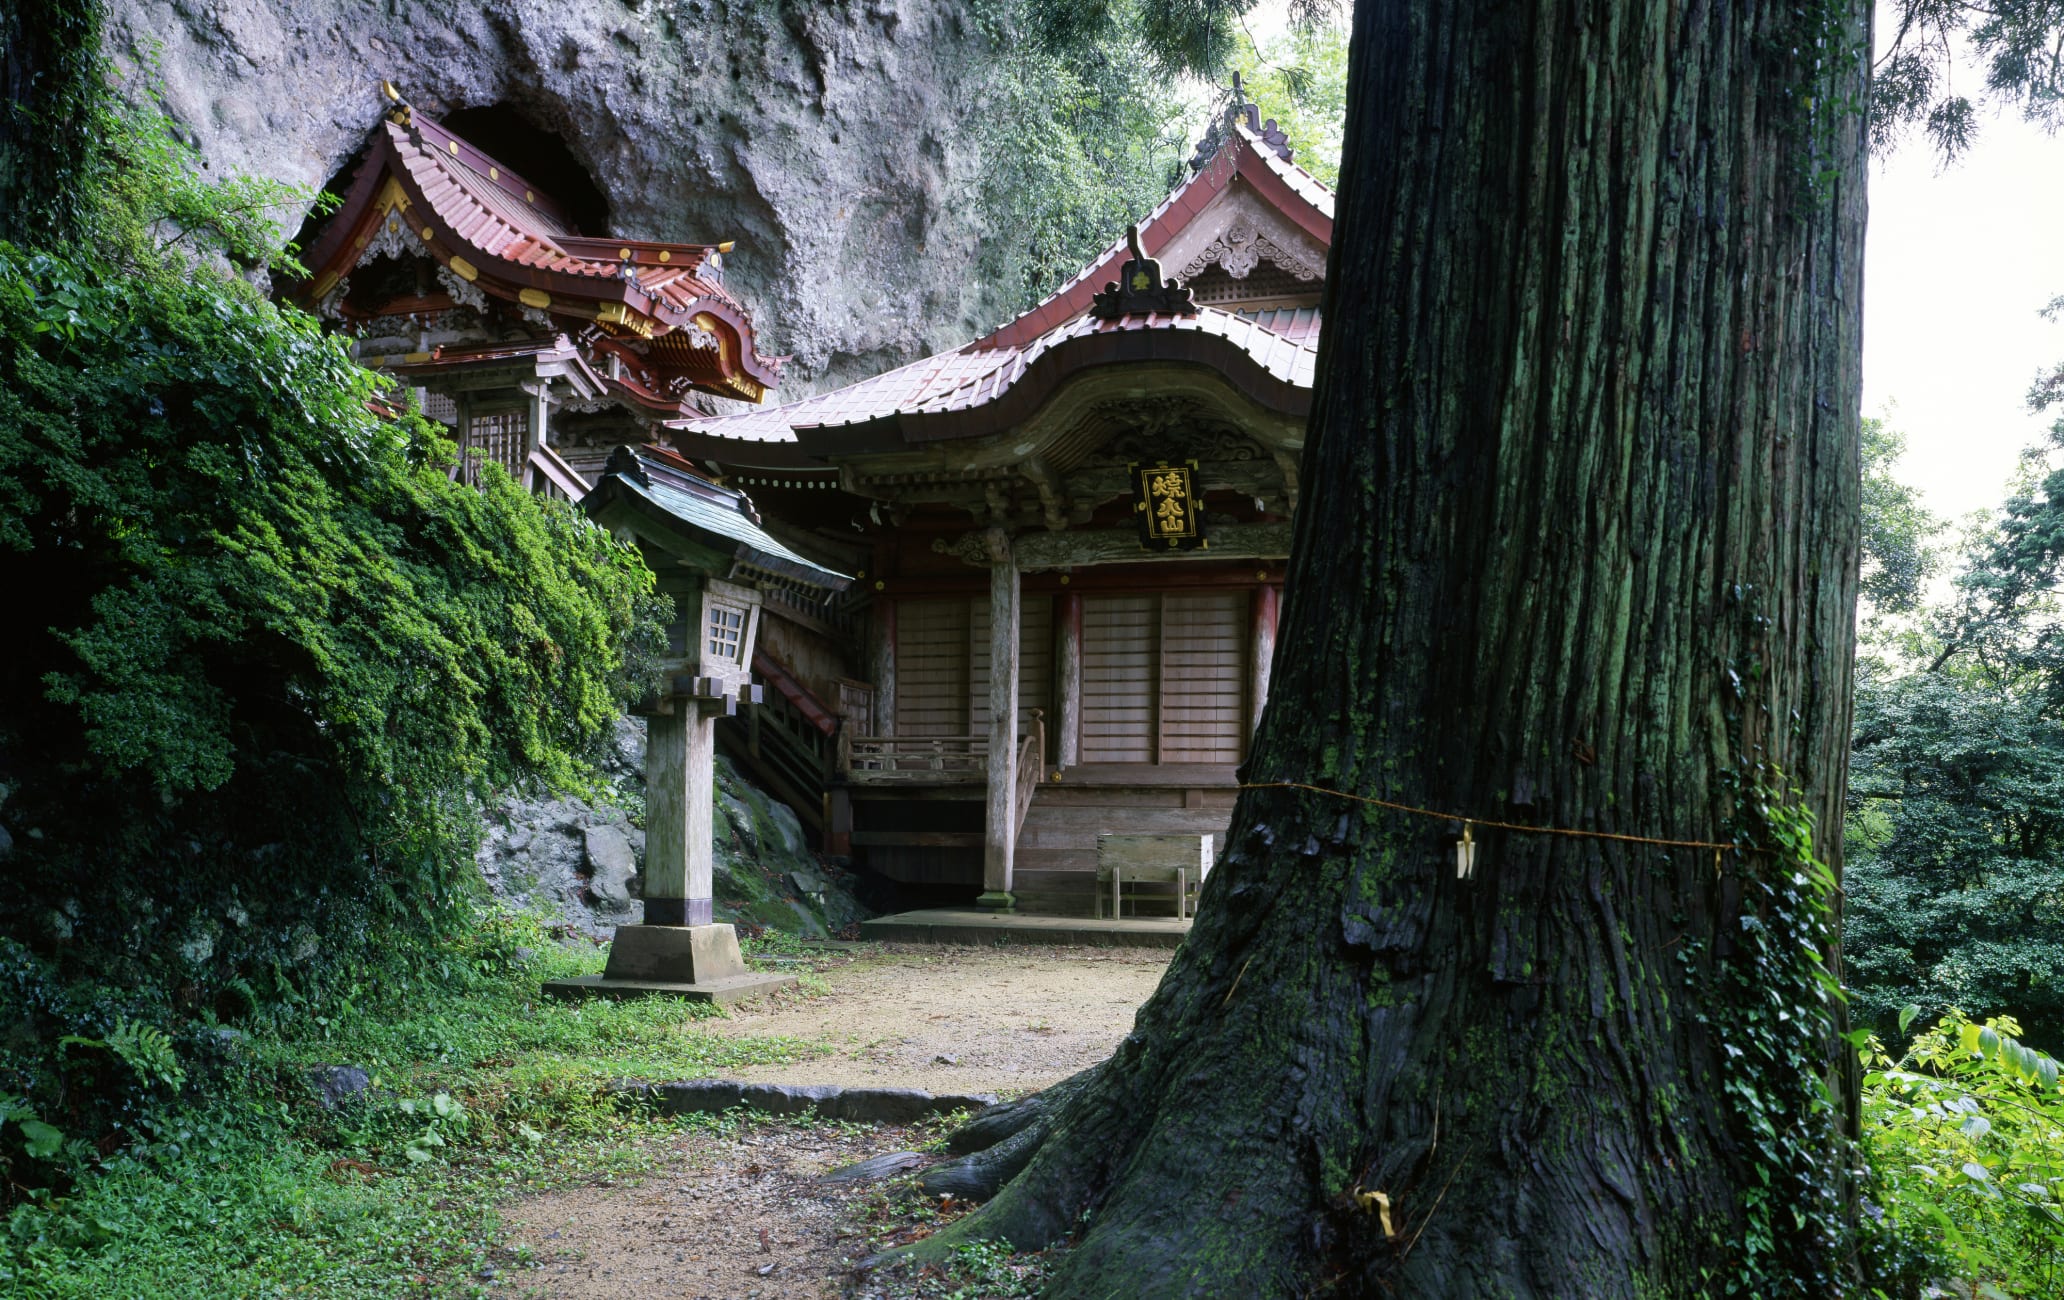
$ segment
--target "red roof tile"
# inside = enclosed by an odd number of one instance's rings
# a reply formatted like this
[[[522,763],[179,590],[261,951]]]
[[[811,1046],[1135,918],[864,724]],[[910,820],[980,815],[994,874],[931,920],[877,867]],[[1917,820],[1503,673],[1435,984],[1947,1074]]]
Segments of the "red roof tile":
[[[795,441],[797,429],[822,429],[858,424],[900,415],[919,416],[972,409],[1001,400],[1038,359],[1066,342],[1095,334],[1146,331],[1192,331],[1226,339],[1276,382],[1308,391],[1313,381],[1320,317],[1314,308],[1233,313],[1203,306],[1195,317],[1144,316],[1104,322],[1087,315],[1095,292],[1131,253],[1122,239],[1039,304],[987,336],[954,351],[932,356],[845,387],[768,409],[731,416],[692,418],[673,423],[678,428],[703,435],[759,443]],[[1307,172],[1280,158],[1243,124],[1237,124],[1224,147],[1141,222],[1143,243],[1151,256],[1165,246],[1239,174],[1286,191],[1310,210],[1292,215],[1330,240],[1333,201],[1331,191]]]

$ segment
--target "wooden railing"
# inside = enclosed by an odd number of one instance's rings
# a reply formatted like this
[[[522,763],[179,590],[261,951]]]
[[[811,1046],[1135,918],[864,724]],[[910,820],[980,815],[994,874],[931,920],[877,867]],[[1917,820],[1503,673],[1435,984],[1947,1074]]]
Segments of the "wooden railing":
[[[1034,708],[1030,713],[1030,730],[1021,742],[1017,760],[1015,803],[1010,842],[1015,843],[1027,817],[1034,794],[1043,779],[1046,752],[1042,711]]]
[[[778,664],[766,662],[756,653],[755,668],[770,682],[759,703],[741,710],[740,714],[717,719],[717,743],[774,797],[790,805],[807,829],[823,834],[825,792],[833,780],[833,764],[838,751],[837,720]]]
[[[850,736],[841,731],[840,767],[854,783],[913,781],[981,780],[986,771],[988,739],[984,736],[938,736],[930,737]]]

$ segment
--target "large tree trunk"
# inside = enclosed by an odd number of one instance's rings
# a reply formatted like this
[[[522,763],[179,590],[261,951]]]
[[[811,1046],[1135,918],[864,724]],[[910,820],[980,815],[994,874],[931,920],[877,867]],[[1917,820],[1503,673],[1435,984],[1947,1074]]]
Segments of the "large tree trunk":
[[[1491,820],[1679,840],[1768,842],[1762,792],[1799,787],[1824,859],[1838,853],[1856,587],[1866,5],[1688,0],[1366,0],[1357,7],[1344,175],[1319,384],[1273,695],[1247,779],[1302,782]],[[1571,1297],[1835,1291],[1841,1199],[1838,1117],[1813,1104],[1816,1069],[1840,1083],[1835,1021],[1798,950],[1813,904],[1783,854],[1685,849],[1479,828],[1475,879],[1456,879],[1456,824],[1284,788],[1246,791],[1193,933],[1117,1055],[1057,1107],[1028,1166],[948,1240],[997,1235],[1030,1249],[1077,1236],[1050,1296],[1277,1296],[1326,1285],[1357,1295]]]

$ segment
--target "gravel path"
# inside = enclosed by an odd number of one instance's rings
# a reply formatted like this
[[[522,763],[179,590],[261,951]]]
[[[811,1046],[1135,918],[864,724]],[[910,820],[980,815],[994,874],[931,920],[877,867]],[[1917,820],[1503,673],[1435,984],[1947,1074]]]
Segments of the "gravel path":
[[[834,1188],[817,1185],[818,1174],[918,1140],[898,1129],[851,1131],[767,1124],[728,1138],[701,1134],[680,1138],[674,1159],[638,1179],[553,1192],[527,1199],[505,1211],[511,1230],[504,1250],[527,1253],[528,1265],[509,1269],[516,1295],[557,1300],[740,1300],[809,1300],[840,1295],[848,1261],[864,1253],[864,1243],[841,1225],[847,1200],[872,1192],[872,1187]]]
[[[871,949],[842,966],[819,963],[818,976],[831,984],[830,994],[737,1008],[730,1019],[708,1022],[710,1033],[731,1036],[783,1035],[828,1044],[833,1054],[806,1061],[741,1069],[735,1077],[759,1082],[911,1087],[936,1092],[1012,1094],[1040,1089],[1105,1058],[1131,1029],[1138,1008],[1154,990],[1172,954],[1169,950],[899,945]]]
[[[643,1178],[537,1195],[508,1206],[510,1277],[515,1294],[540,1300],[815,1300],[842,1295],[847,1265],[870,1250],[850,1206],[875,1188],[819,1183],[826,1171],[922,1143],[923,1135],[900,1129],[769,1123],[746,1126],[731,1136],[683,1134],[670,1160]],[[1106,1057],[1130,1029],[1138,1007],[1154,990],[1172,954],[1164,950],[869,946],[809,963],[831,992],[811,997],[783,996],[707,1023],[706,1032],[732,1036],[784,1035],[827,1045],[829,1054],[799,1063],[741,1069],[733,1077],[762,1082],[912,1087],[938,1092],[1020,1093],[1044,1087]]]

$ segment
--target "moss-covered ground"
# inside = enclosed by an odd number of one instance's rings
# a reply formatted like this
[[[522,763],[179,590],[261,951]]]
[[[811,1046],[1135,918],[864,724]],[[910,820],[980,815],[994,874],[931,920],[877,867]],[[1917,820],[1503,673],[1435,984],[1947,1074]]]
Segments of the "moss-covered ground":
[[[820,1045],[777,1037],[712,1036],[695,1030],[714,1011],[669,1000],[561,1003],[539,997],[542,978],[598,971],[602,949],[556,945],[525,918],[495,914],[437,953],[384,970],[337,1003],[285,1021],[275,1032],[217,1030],[215,1060],[194,1069],[178,1098],[136,1119],[126,1144],[80,1155],[69,1176],[21,1202],[0,1234],[0,1296],[109,1299],[499,1294],[493,1251],[503,1229],[497,1205],[526,1192],[648,1168],[680,1131],[719,1120],[661,1120],[621,1110],[606,1092],[612,1078],[693,1078],[749,1064],[809,1058]],[[324,1065],[361,1068],[373,1086],[340,1105],[325,1107],[309,1080]]]

